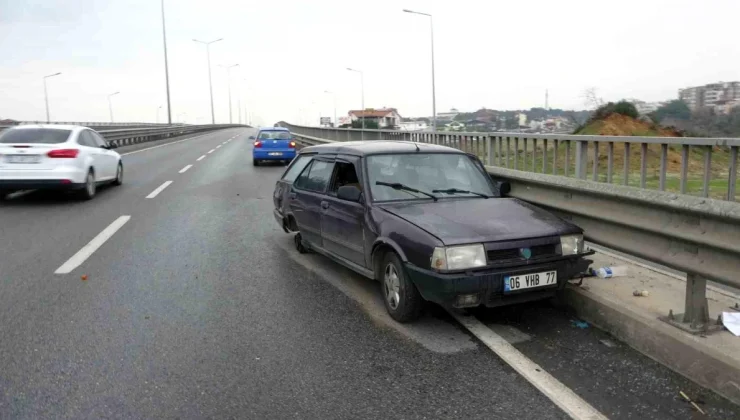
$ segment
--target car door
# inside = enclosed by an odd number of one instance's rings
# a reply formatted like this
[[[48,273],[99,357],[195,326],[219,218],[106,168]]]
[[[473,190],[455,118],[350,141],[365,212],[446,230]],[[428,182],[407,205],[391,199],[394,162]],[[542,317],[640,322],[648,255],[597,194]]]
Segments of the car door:
[[[101,158],[101,163],[104,165],[105,179],[111,179],[116,176],[117,170],[117,166],[119,157],[118,153],[109,149],[107,141],[98,133],[93,131],[88,131],[93,138],[97,147],[98,147]]]
[[[321,204],[325,197],[325,193],[333,173],[334,161],[334,156],[315,156],[313,160],[303,171],[292,185],[290,195],[290,207],[303,239],[314,246],[323,247],[321,236]]]
[[[88,130],[83,130],[78,135],[77,143],[81,146],[81,151],[90,158],[93,167],[98,181],[106,178],[104,160],[102,156],[102,149],[99,148],[90,131]]]
[[[296,179],[311,161],[313,155],[309,154],[298,155],[291,163],[280,180],[277,181],[273,195],[274,207],[284,218],[290,210],[288,206],[291,197],[289,197],[291,186]]]
[[[344,200],[337,197],[337,191],[341,186],[354,185],[362,190],[360,179],[360,163],[359,158],[351,156],[338,156],[335,162],[334,175],[327,194],[320,204],[322,209],[321,220],[321,233],[324,250],[325,249],[363,267],[366,267],[364,248],[364,227],[365,205],[361,203]]]

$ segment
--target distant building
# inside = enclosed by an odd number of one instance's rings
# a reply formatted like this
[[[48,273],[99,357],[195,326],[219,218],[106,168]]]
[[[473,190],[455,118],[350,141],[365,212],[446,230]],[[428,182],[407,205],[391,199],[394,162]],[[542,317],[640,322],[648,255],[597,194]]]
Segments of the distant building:
[[[680,89],[678,93],[679,99],[686,103],[692,111],[704,107],[715,108],[722,113],[734,106],[727,107],[734,103],[740,102],[740,82],[735,81],[733,82],[722,82],[709,84],[701,86]]]
[[[516,116],[518,120],[518,125],[521,127],[526,127],[527,125],[527,115],[524,113],[520,113],[516,115]]]
[[[401,117],[395,108],[384,108],[380,109],[352,110],[348,114],[352,122],[363,119],[366,121],[372,121],[377,122],[379,128],[390,128],[399,127],[401,123]]]
[[[453,108],[448,112],[438,112],[437,115],[437,119],[440,120],[454,120],[460,112],[457,109]]]
[[[428,124],[424,121],[406,121],[399,123],[399,129],[403,131],[423,131],[428,129]]]
[[[657,110],[659,108],[665,104],[665,102],[646,102],[641,100],[635,99],[628,99],[627,101],[633,104],[637,110],[640,115],[646,115]]]

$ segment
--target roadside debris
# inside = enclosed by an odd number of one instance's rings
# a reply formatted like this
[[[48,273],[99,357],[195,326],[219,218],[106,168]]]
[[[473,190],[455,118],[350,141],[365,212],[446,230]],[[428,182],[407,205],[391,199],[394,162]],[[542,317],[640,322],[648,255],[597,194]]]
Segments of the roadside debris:
[[[588,328],[589,324],[587,322],[578,320],[571,320],[571,325],[581,329],[584,329]]]
[[[633,292],[633,296],[640,297],[648,297],[649,295],[649,291],[645,290],[634,290]]]
[[[736,312],[723,312],[721,317],[722,321],[722,325],[733,334],[736,336],[740,336],[740,313]]]
[[[88,276],[86,275],[82,275],[81,278],[82,281],[86,281],[88,278]]]
[[[616,344],[610,340],[604,339],[603,339],[599,341],[601,342],[601,343],[610,348],[612,348],[616,346]]]
[[[594,270],[592,269],[593,273],[600,278],[605,278],[620,277],[628,275],[628,270],[627,266],[609,266],[607,267],[602,267],[598,269]]]
[[[702,414],[705,415],[707,414],[695,403],[682,391],[680,391],[680,395],[684,398],[697,410]]]

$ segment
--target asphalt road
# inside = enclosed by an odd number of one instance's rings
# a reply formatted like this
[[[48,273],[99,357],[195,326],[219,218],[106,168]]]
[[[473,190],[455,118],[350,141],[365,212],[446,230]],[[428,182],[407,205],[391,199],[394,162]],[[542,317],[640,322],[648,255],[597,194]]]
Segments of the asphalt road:
[[[232,128],[151,149],[123,149],[125,169],[124,186],[101,189],[93,201],[81,202],[62,194],[32,192],[0,203],[0,418],[36,419],[161,418],[249,418],[386,419],[442,418],[561,419],[569,416],[439,308],[432,307],[417,324],[398,325],[385,314],[376,285],[317,255],[301,255],[293,250],[291,237],[280,230],[272,216],[272,190],[284,166],[252,167],[250,130]],[[509,340],[519,350],[609,418],[691,419],[695,411],[679,397],[680,390],[697,398],[711,419],[740,418],[740,409],[661,366],[593,328],[577,328],[566,311],[544,302],[498,310],[475,311],[476,317]],[[115,220],[126,220],[110,238],[67,274],[53,274]],[[168,181],[172,181],[153,198],[146,198]]]

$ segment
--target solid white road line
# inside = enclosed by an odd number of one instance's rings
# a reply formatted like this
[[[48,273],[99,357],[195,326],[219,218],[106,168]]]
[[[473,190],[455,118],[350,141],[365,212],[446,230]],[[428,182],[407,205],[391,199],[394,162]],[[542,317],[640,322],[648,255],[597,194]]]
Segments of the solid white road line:
[[[215,150],[216,149],[212,149],[207,153],[209,154],[213,153]]]
[[[206,157],[206,155],[203,155],[196,160],[196,161],[200,161]]]
[[[503,360],[570,416],[577,420],[606,420],[606,417],[572,391],[519,351],[504,339],[474,317],[450,311],[452,316]]]
[[[101,232],[87,244],[55,271],[55,274],[67,274],[79,266],[85,261],[99,248],[109,239],[124,225],[130,220],[131,216],[125,215],[118,218]]]
[[[193,166],[194,165],[190,164],[186,166],[179,171],[180,174],[181,172],[181,174],[185,172]]]
[[[174,181],[166,181],[156,189],[149,194],[146,198],[154,198],[172,183]]]

